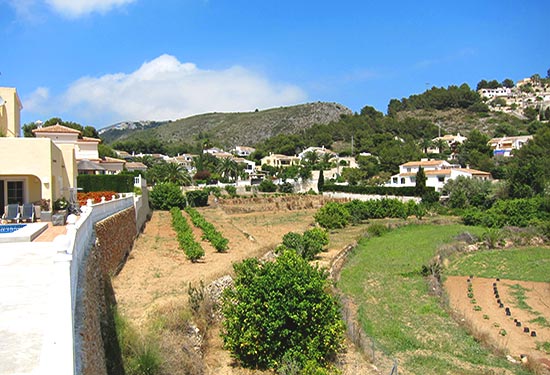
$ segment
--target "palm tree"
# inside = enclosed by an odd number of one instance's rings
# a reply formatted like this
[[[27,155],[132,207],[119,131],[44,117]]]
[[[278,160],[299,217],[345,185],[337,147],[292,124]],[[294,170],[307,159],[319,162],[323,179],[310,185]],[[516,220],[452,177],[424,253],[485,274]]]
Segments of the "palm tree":
[[[170,182],[186,186],[191,185],[192,181],[191,177],[186,169],[183,165],[178,163],[170,162],[165,165],[163,169],[163,180],[166,182]]]
[[[233,177],[234,180],[238,175],[240,168],[237,162],[236,162],[230,158],[225,158],[220,161],[216,168],[216,172],[220,174],[223,177],[230,179]]]
[[[309,151],[304,154],[303,162],[305,165],[313,167],[314,166],[319,162],[319,155],[314,151]]]

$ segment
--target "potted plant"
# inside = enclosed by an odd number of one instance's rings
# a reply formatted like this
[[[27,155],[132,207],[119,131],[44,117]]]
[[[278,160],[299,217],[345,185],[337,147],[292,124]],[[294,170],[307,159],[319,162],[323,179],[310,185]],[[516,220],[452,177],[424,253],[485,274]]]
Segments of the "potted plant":
[[[52,216],[52,222],[54,226],[57,225],[64,225],[66,219],[68,215],[68,207],[69,203],[68,202],[64,197],[61,197],[56,200],[53,205],[54,213]]]

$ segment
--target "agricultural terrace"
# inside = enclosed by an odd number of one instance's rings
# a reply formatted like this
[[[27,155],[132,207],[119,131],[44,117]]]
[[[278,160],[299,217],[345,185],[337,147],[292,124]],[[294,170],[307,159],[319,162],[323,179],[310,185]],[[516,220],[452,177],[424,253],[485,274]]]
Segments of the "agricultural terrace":
[[[375,350],[385,357],[394,358],[399,362],[399,374],[440,374],[444,373],[463,374],[495,373],[514,374],[529,373],[523,367],[511,363],[502,356],[492,352],[471,336],[467,330],[456,322],[447,309],[442,306],[440,297],[433,295],[422,273],[423,266],[427,265],[441,246],[450,244],[457,235],[466,232],[480,236],[484,229],[455,224],[447,225],[426,224],[405,226],[386,233],[381,236],[362,239],[344,267],[338,286],[346,294],[352,297],[357,307],[357,317],[366,334],[375,340]]]

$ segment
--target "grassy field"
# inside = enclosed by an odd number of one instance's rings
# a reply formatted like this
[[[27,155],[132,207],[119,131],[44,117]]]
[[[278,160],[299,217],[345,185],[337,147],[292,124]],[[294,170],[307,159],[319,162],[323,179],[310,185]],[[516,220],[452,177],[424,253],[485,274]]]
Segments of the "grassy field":
[[[537,248],[533,248],[481,251],[461,256],[453,260],[445,272],[448,275],[475,275],[479,277],[494,278],[499,277],[505,279],[542,282],[550,282],[550,248]]]
[[[397,358],[400,364],[400,373],[409,374],[478,374],[507,373],[522,374],[524,370],[491,353],[474,340],[459,324],[454,321],[440,304],[439,298],[429,294],[428,285],[425,279],[421,274],[422,266],[427,264],[434,255],[439,246],[453,241],[455,236],[466,231],[478,235],[482,234],[483,229],[454,225],[413,225],[397,229],[382,236],[362,240],[342,271],[339,287],[343,292],[353,297],[358,309],[358,318],[363,328],[378,344],[379,349],[392,358]]]

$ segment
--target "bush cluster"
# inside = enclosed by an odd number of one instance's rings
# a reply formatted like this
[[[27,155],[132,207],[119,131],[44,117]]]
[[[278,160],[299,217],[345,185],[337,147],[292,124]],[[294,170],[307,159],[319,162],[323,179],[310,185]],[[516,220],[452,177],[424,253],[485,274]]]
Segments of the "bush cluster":
[[[409,215],[414,215],[421,219],[425,214],[425,208],[421,205],[417,204],[413,201],[404,203],[397,199],[384,198],[379,200],[373,200],[365,201],[355,200],[345,203],[330,202],[316,212],[315,217],[316,222],[322,227],[328,229],[333,229],[342,228],[350,224],[358,224],[369,219],[392,218],[401,218],[406,219]]]
[[[462,219],[466,225],[472,225],[499,228],[507,226],[525,227],[531,225],[539,225],[550,220],[550,199],[539,197],[534,198],[527,198],[507,200],[499,200],[490,208],[484,211],[478,208],[472,208],[465,211],[462,215]]]
[[[206,189],[202,190],[196,190],[188,191],[185,195],[187,202],[188,205],[192,207],[202,207],[207,206],[208,202],[208,198],[210,191]]]
[[[134,177],[131,175],[124,175],[121,174],[117,175],[77,175],[77,186],[82,189],[83,192],[106,191],[114,191],[120,193],[133,191],[134,181]]]
[[[153,209],[164,210],[168,210],[174,207],[181,208],[185,207],[185,199],[179,186],[173,183],[160,183],[155,185],[151,191],[150,196],[150,201]]]
[[[183,249],[187,257],[193,262],[195,262],[199,259],[204,256],[205,252],[201,245],[195,241],[194,236],[192,230],[187,221],[183,216],[180,209],[177,207],[172,207],[170,211],[172,218],[172,226],[176,232],[180,248]]]
[[[282,244],[277,247],[276,252],[281,253],[287,250],[295,251],[299,255],[306,260],[312,260],[319,253],[325,249],[329,242],[328,234],[325,229],[317,228],[313,228],[303,233],[303,235],[294,232],[290,232],[284,235]]]
[[[218,252],[225,252],[228,248],[228,239],[223,236],[219,231],[217,231],[213,224],[209,222],[195,209],[189,206],[185,210],[190,216],[192,222],[195,226],[200,228],[203,232],[202,238],[210,242],[213,246]]]
[[[344,328],[336,298],[327,292],[329,286],[326,273],[314,267],[293,251],[286,251],[273,262],[262,263],[256,259],[250,258],[234,265],[235,274],[234,287],[224,290],[222,311],[225,317],[223,324],[224,330],[222,335],[225,347],[245,367],[282,370],[285,364],[290,364],[302,373],[306,368],[318,370],[307,373],[319,373],[334,358],[342,343]]]

